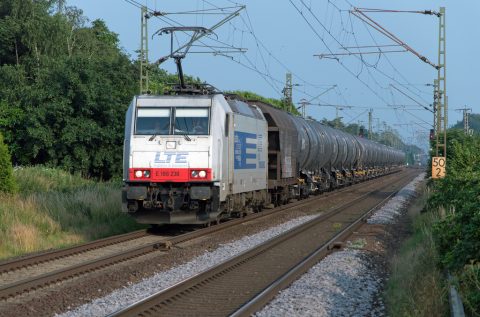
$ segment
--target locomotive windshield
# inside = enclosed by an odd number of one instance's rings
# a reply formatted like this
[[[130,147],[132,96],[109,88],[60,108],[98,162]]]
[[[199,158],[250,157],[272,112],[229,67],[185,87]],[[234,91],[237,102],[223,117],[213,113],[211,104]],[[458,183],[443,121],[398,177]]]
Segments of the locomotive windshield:
[[[166,135],[170,134],[170,130],[171,112],[170,108],[138,108],[137,112],[136,129],[136,134],[145,135],[155,134],[158,135]]]
[[[207,108],[198,109],[186,108],[181,109],[176,109],[175,114],[175,125],[174,134],[202,135],[208,135],[209,117],[209,112]]]
[[[135,134],[140,135],[209,135],[209,108],[138,108],[135,129]]]

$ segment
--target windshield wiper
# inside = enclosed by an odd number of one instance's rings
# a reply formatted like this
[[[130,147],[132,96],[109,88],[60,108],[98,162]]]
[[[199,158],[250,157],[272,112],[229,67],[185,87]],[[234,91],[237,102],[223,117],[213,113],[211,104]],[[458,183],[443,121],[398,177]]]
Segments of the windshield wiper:
[[[190,142],[191,140],[191,139],[186,132],[183,134],[182,134],[184,137],[186,141]]]
[[[153,134],[149,139],[149,141],[153,141],[157,135],[158,134]]]
[[[174,131],[176,135],[182,135],[186,141],[191,141],[191,139],[187,133],[186,131],[179,129],[175,128]]]

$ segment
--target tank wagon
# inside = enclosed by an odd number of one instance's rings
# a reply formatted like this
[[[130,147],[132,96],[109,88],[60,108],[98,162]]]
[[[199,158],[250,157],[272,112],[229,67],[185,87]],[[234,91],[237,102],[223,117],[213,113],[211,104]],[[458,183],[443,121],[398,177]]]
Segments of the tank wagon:
[[[234,96],[210,92],[198,95],[187,94],[154,96],[147,95],[135,96],[126,113],[124,149],[124,186],[122,192],[122,209],[136,218],[138,222],[152,224],[176,223],[181,224],[197,224],[208,223],[240,214],[254,212],[286,203],[290,200],[303,198],[316,193],[330,190],[384,174],[402,165],[404,161],[404,152],[339,131],[316,122],[297,117],[263,102],[254,100],[244,101]]]

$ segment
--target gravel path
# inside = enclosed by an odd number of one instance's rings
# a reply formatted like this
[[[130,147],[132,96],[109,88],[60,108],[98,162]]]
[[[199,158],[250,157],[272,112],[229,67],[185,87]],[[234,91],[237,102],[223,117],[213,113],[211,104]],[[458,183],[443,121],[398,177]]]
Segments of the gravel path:
[[[305,274],[288,288],[279,293],[267,306],[255,315],[259,317],[276,316],[385,316],[385,308],[380,294],[384,282],[377,263],[373,261],[370,253],[366,251],[350,249],[346,249],[330,255],[313,267]],[[398,217],[406,210],[406,206],[414,195],[416,186],[425,176],[424,172],[406,186],[401,191],[379,210],[368,220],[368,224],[393,224]]]

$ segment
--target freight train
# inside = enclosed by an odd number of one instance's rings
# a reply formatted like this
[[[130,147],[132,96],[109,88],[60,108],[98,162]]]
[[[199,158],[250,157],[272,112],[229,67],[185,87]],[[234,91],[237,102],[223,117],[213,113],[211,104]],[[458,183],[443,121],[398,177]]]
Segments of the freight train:
[[[341,131],[294,115],[257,100],[244,100],[234,95],[223,94],[212,90],[200,90],[195,93],[181,93],[161,96],[143,95],[134,97],[126,113],[124,149],[124,186],[122,192],[122,209],[141,223],[154,224],[208,224],[237,215],[241,215],[284,204],[294,199],[301,199],[313,194],[327,191],[381,175],[403,165],[406,156],[403,152]]]

